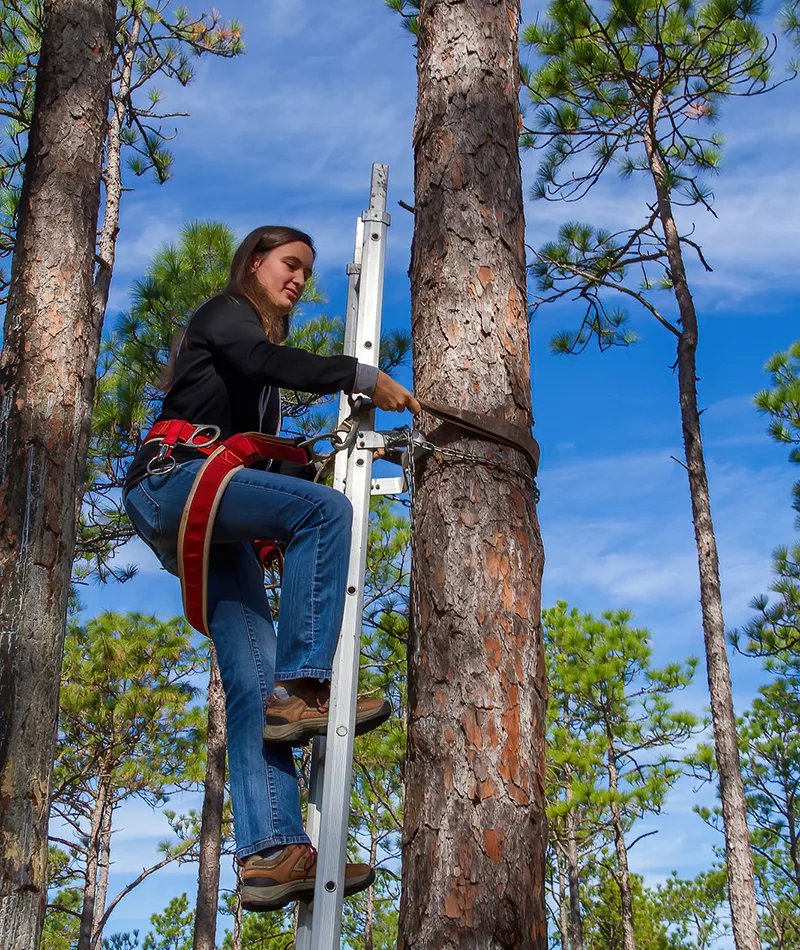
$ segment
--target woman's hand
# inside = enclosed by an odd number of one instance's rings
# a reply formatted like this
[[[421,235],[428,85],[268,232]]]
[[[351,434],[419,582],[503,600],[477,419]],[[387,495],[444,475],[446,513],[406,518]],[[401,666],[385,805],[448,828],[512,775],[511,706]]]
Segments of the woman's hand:
[[[412,414],[420,413],[421,407],[411,392],[395,381],[386,373],[379,371],[378,379],[374,390],[370,398],[373,403],[380,409],[391,411],[402,411],[407,407]]]

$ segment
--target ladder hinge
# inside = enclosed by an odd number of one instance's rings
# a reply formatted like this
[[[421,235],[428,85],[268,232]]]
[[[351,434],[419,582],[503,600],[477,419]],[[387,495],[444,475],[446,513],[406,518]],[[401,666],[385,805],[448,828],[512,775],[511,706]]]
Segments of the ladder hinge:
[[[355,275],[360,275],[361,271],[361,265],[359,264],[351,263],[346,266],[346,273],[348,276]]]
[[[391,224],[391,216],[388,212],[373,211],[368,209],[362,213],[361,218],[363,222],[373,222],[382,223],[388,226]]]

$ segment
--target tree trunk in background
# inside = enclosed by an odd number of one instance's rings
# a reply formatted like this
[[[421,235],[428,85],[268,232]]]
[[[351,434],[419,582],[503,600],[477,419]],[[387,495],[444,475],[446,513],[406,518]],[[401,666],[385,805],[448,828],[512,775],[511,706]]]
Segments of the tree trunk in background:
[[[363,941],[363,950],[374,950],[373,930],[375,907],[375,888],[373,884],[368,888],[367,899],[367,905],[365,919]],[[369,860],[369,867],[375,867],[377,860],[377,853],[378,835],[376,831],[373,831],[371,837]],[[377,803],[373,813],[373,820],[377,822]]]
[[[97,791],[92,815],[89,839],[87,843],[85,875],[85,882],[78,939],[75,950],[90,950],[93,943],[94,924],[97,918],[97,906],[98,874],[103,848],[102,834],[108,799],[108,789],[105,783],[100,781]]]
[[[106,160],[103,176],[105,187],[105,198],[103,210],[103,221],[98,236],[98,265],[95,281],[94,307],[96,320],[103,321],[108,300],[115,258],[116,242],[118,234],[122,191],[121,168],[122,137],[126,106],[130,93],[132,74],[144,10],[138,8],[134,13],[130,29],[121,55],[122,67],[119,85],[113,100],[108,132]]]
[[[566,834],[566,854],[567,872],[569,887],[569,922],[570,942],[572,950],[584,950],[582,910],[580,900],[580,878],[577,839],[578,827],[578,820],[574,810],[570,809],[565,816]],[[566,791],[567,802],[571,802],[573,795],[569,784]],[[567,762],[565,769],[568,781],[571,781],[571,768]]]
[[[201,821],[197,902],[194,923],[193,950],[216,950],[216,925],[218,909],[226,755],[226,719],[225,696],[215,652],[211,646],[211,657],[208,702],[207,763]]]
[[[232,950],[242,950],[242,917],[243,913],[241,903],[241,878],[237,867],[237,881],[233,912],[232,943]],[[297,921],[295,918],[295,925],[294,930],[296,933],[297,927]],[[296,915],[299,904],[295,907],[295,915]]]
[[[0,734],[0,945],[5,950],[31,950],[38,945],[47,897],[46,876],[48,803],[58,714],[59,675],[78,509],[82,496],[101,326],[93,318],[92,291],[101,170],[111,84],[116,4],[113,0],[48,0],[37,77],[37,89],[27,155],[0,366]]]
[[[707,673],[725,841],[728,894],[736,950],[761,950],[753,863],[747,819],[747,805],[742,776],[729,663],[726,646],[718,554],[697,402],[697,374],[696,361],[699,332],[696,310],[687,279],[680,240],[666,183],[667,174],[652,136],[645,136],[645,145],[657,196],[659,218],[663,230],[673,288],[680,314],[681,333],[678,343],[678,377],[681,418],[700,577],[700,593]],[[653,109],[661,105],[657,99]]]
[[[636,950],[633,909],[633,901],[627,851],[621,814],[618,801],[612,797],[610,805],[611,823],[618,865],[618,871],[616,878],[620,892],[621,902],[620,914],[622,925],[624,950]],[[613,753],[613,748],[608,748],[608,767],[609,789],[614,797],[618,790],[618,775],[616,762]]]
[[[565,875],[561,856],[557,852],[553,855],[557,870],[558,884],[558,903],[559,925],[559,936],[562,950],[575,950],[571,947],[568,935],[570,931],[567,904],[567,892]]]
[[[524,478],[507,470],[435,455],[426,462],[417,486],[414,527],[416,542],[413,585],[419,599],[409,640],[409,719],[399,946],[405,950],[449,950],[455,948],[542,950],[546,947],[544,757],[545,671],[540,620],[540,589],[543,558],[532,488]],[[523,204],[518,146],[519,111],[518,4],[515,0],[422,0],[418,52],[418,107],[415,129],[415,228],[411,267],[415,389],[420,396],[527,426],[532,424]],[[422,416],[419,425],[431,441],[528,470],[522,454]]]
[[[101,945],[103,927],[102,922],[106,907],[110,866],[111,839],[113,822],[113,807],[112,803],[107,803],[101,827],[100,851],[98,861],[97,892],[95,898],[94,919],[92,927],[93,936],[92,941],[93,948]]]

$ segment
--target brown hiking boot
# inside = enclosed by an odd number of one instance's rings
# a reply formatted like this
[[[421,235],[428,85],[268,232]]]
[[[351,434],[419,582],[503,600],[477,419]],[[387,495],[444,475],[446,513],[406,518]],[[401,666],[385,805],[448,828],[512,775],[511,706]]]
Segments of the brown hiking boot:
[[[316,849],[306,844],[291,844],[267,858],[257,854],[243,859],[241,903],[243,909],[253,911],[267,911],[279,909],[296,900],[312,901],[314,892],[317,857]],[[350,896],[370,886],[375,881],[375,871],[367,865],[347,863],[345,867],[344,896]]]
[[[276,689],[266,704],[266,724],[263,735],[265,740],[276,742],[291,742],[297,745],[303,744],[315,735],[324,735],[327,731],[330,702],[330,685],[313,680],[299,680],[276,685]],[[365,697],[357,698],[355,728],[355,734],[360,735],[374,728],[389,719],[391,715],[391,706],[383,697]]]

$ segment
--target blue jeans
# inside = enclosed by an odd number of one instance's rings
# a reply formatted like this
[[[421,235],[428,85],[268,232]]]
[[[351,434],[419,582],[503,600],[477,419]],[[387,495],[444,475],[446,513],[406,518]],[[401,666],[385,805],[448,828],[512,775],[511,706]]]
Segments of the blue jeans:
[[[210,555],[208,585],[208,618],[226,695],[229,770],[238,858],[271,847],[309,841],[303,826],[294,758],[288,746],[263,742],[265,706],[276,681],[306,677],[329,680],[344,607],[353,507],[343,494],[323,485],[252,468],[239,471],[227,486],[216,516]],[[138,534],[152,547],[165,569],[177,575],[177,539],[183,508],[202,459],[178,464],[169,474],[146,477],[128,492],[124,506]],[[264,573],[250,541],[260,538],[286,543],[278,636],[273,623],[264,587]]]

